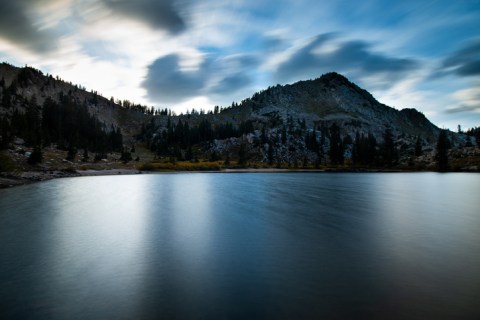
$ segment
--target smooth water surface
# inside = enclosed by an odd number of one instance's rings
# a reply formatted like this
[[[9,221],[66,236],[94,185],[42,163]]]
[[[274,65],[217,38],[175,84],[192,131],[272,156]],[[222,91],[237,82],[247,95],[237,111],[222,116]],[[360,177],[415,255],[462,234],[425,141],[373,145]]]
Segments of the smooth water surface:
[[[233,174],[217,173],[185,174],[88,177],[61,179],[0,191],[0,319],[158,319],[165,318],[194,319],[332,319],[480,319],[480,174],[374,173],[370,174],[332,173]]]

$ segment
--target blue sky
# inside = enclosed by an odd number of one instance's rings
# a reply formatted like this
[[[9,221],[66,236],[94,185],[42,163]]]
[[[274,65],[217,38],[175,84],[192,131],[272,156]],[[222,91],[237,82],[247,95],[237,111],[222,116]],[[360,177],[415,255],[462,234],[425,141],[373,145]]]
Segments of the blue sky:
[[[0,0],[0,59],[21,66],[27,64],[99,92],[107,97],[112,96],[162,108],[168,107],[180,112],[189,109],[209,109],[216,105],[227,106],[271,85],[292,83],[299,80],[313,79],[329,71],[339,72],[370,92],[381,102],[398,109],[414,107],[423,112],[438,126],[455,129],[458,123],[465,127],[480,126],[480,0],[446,1],[341,1],[233,0],[229,1],[189,0]]]

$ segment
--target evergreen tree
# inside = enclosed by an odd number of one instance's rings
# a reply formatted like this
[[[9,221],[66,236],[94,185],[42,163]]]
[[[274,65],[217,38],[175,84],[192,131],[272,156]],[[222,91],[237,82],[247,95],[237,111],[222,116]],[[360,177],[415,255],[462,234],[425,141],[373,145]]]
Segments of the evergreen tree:
[[[132,160],[132,158],[131,154],[128,150],[127,148],[124,148],[121,154],[120,160],[124,163],[126,163]]]
[[[0,135],[1,133],[0,142],[0,150],[8,148],[9,144],[13,139],[13,136],[11,127],[9,122],[6,116],[5,115],[0,123],[1,128]]]
[[[441,130],[438,138],[436,150],[436,159],[439,172],[440,171],[446,171],[448,168],[448,155],[449,143],[446,130],[444,129],[442,130]]]
[[[68,151],[67,155],[66,160],[70,161],[74,161],[77,153],[77,149],[73,146],[71,146],[68,149]]]
[[[217,150],[213,150],[213,151],[210,156],[210,159],[208,159],[212,162],[218,161],[219,159],[218,155],[216,151]]]
[[[10,88],[5,88],[2,93],[2,101],[1,101],[4,108],[9,109],[10,109],[12,105],[11,98],[11,92]]]
[[[356,135],[352,150],[352,161],[354,165],[368,165],[366,166],[374,165],[376,160],[376,138],[371,134],[366,135],[368,136],[360,135],[357,131]]]
[[[267,143],[267,137],[265,125],[262,127],[261,134],[261,138],[260,136],[261,144],[263,145]]]
[[[319,151],[319,145],[317,141],[315,129],[311,133],[307,132],[305,135],[305,144],[307,148],[308,149],[314,152],[318,153]]]
[[[285,126],[282,126],[281,135],[281,140],[282,144],[286,144],[287,138],[287,134]]]
[[[269,142],[267,152],[268,163],[269,165],[273,165],[274,159],[274,149],[271,142],[270,144]]]
[[[467,136],[466,139],[465,147],[472,147],[473,145],[471,141],[471,140],[470,136]]]
[[[27,161],[29,164],[34,165],[43,161],[43,154],[41,149],[40,146],[36,146],[33,151],[29,157]]]
[[[238,159],[239,157],[238,164],[241,166],[245,166],[247,163],[247,154],[246,147],[245,143],[241,143],[240,146],[238,154]]]
[[[191,161],[193,158],[193,153],[191,145],[188,145],[185,155],[185,159],[188,161]]]
[[[87,162],[89,160],[88,149],[86,148],[84,148],[84,154],[83,152],[82,162]]]
[[[393,137],[393,135],[390,129],[386,129],[384,133],[384,142],[381,149],[382,153],[383,164],[388,166],[393,164],[396,161],[397,157]]]
[[[335,122],[330,128],[330,149],[329,156],[330,154],[331,163],[334,165],[343,164],[344,160],[344,147],[340,134],[340,128]]]

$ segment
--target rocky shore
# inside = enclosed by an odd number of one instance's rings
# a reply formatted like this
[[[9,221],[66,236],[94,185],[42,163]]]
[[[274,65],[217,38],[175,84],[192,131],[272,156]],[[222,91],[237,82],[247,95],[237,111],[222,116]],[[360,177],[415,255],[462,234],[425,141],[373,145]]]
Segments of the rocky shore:
[[[116,175],[128,175],[146,173],[135,169],[122,169],[92,170],[66,171],[55,170],[53,171],[32,171],[24,172],[18,175],[3,173],[0,174],[0,188],[6,188],[38,182],[59,178],[89,176]]]

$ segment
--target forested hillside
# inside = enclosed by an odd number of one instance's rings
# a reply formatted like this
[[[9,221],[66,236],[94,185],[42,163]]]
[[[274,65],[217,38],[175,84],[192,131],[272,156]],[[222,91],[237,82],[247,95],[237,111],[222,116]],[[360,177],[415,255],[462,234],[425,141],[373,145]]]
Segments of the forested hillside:
[[[373,170],[479,170],[480,128],[472,128],[464,132],[453,132],[437,128],[421,113],[414,109],[396,110],[380,103],[369,93],[337,73],[326,74],[314,80],[302,81],[286,86],[277,85],[256,93],[251,97],[227,107],[216,107],[209,112],[193,106],[187,113],[177,114],[167,108],[158,109],[111,97],[107,99],[95,91],[91,91],[30,67],[19,68],[3,63],[0,67],[0,125],[1,172],[14,172],[66,170],[73,172],[84,169],[103,169],[124,167],[148,170],[193,170],[256,167],[350,170],[366,169]]]

